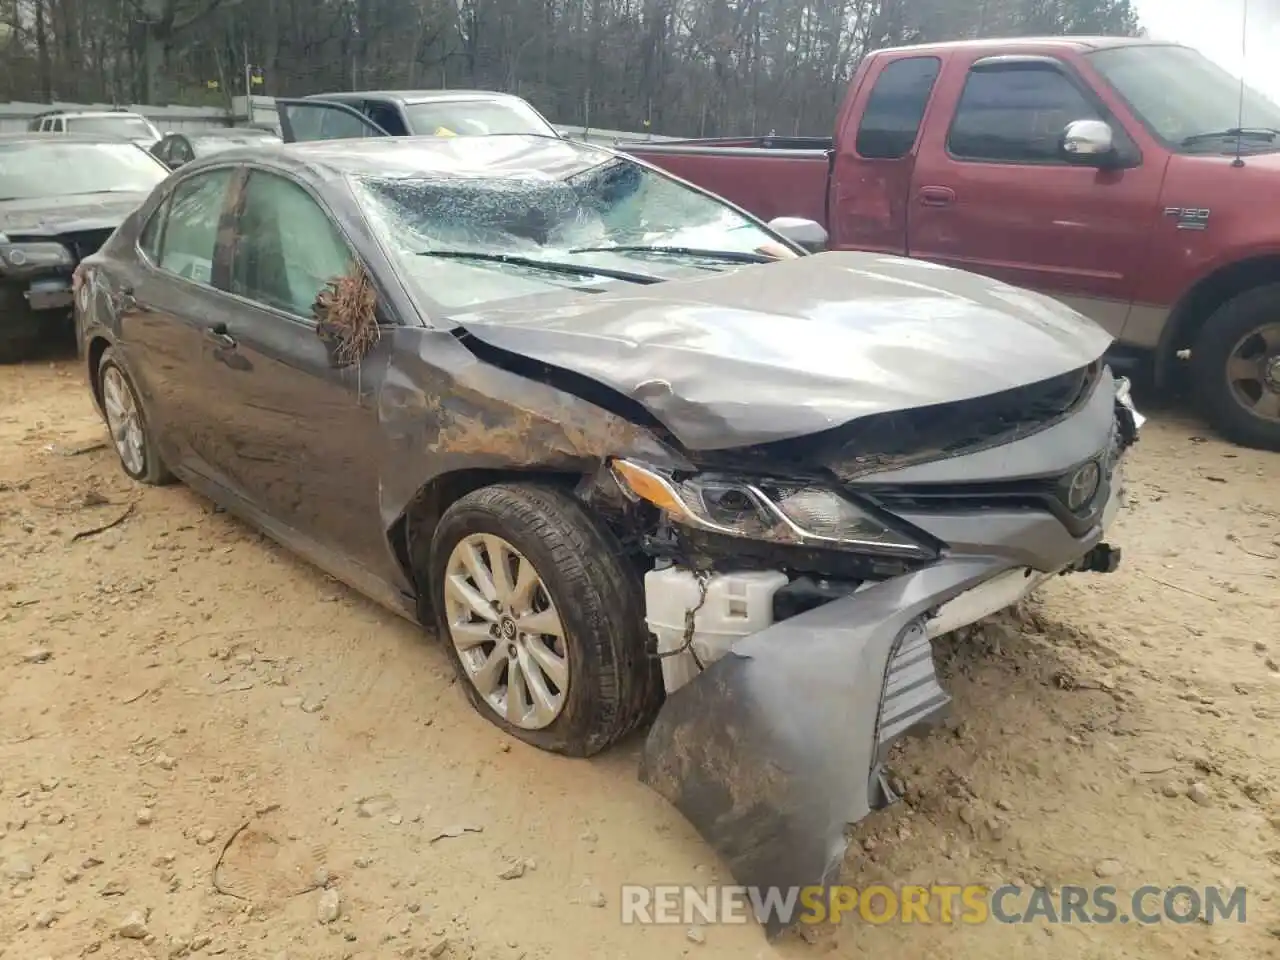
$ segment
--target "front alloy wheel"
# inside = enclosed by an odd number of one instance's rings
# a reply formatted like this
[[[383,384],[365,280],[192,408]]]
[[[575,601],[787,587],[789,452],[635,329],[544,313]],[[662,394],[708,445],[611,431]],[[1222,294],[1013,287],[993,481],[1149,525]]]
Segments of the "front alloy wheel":
[[[448,561],[445,585],[445,603],[450,637],[466,675],[490,708],[512,725],[529,731],[547,728],[563,710],[571,676],[565,640],[565,630],[547,588],[532,563],[502,537],[474,533],[457,542]]]
[[[1209,416],[1221,433],[1234,442],[1251,447],[1280,451],[1280,282],[1252,289],[1236,296],[1212,314],[1201,329],[1192,350],[1192,364],[1197,390]]]
[[[425,567],[416,577],[428,587],[438,631],[468,699],[485,717],[515,737],[547,751],[586,757],[607,747],[649,718],[661,699],[661,674],[648,652],[640,573],[609,528],[566,489],[531,483],[501,483],[479,489],[460,498],[445,511],[433,533]]]
[[[1234,400],[1255,416],[1280,424],[1280,322],[1263,325],[1253,330],[1237,341],[1227,361],[1226,374]]]

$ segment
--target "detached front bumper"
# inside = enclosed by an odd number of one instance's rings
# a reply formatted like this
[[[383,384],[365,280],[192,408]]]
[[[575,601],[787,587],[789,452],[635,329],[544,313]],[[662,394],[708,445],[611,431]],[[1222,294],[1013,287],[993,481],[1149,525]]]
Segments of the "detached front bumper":
[[[669,696],[647,738],[641,764],[640,778],[674,805],[724,859],[737,883],[750,887],[830,885],[836,881],[847,846],[846,827],[894,799],[880,771],[891,744],[909,732],[944,717],[950,699],[936,680],[929,641],[937,614],[1015,569],[997,558],[950,558],[927,568],[873,586],[781,622],[737,642],[730,654],[708,666],[699,678]],[[764,920],[770,936],[782,929],[774,917]]]
[[[1102,541],[1124,498],[1118,456],[1108,480],[1107,499],[1094,527],[1076,536],[1048,510],[1017,508],[899,515],[950,545],[946,555],[932,565],[870,586],[744,637],[693,681],[669,695],[651,730],[642,755],[640,778],[678,808],[727,863],[736,882],[749,888],[827,886],[837,881],[847,846],[846,828],[896,799],[881,772],[890,748],[899,738],[942,719],[951,701],[935,674],[930,639],[972,623],[1016,603],[1044,579],[1067,570],[1113,570],[1120,554]],[[782,922],[774,914],[761,918],[770,937],[781,931]]]

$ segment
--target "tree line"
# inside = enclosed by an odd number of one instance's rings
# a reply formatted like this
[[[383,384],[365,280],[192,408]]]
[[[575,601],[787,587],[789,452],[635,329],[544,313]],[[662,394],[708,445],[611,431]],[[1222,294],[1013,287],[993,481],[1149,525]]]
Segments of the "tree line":
[[[556,122],[675,135],[707,136],[745,134],[826,135],[849,80],[864,54],[878,47],[942,39],[1049,34],[1137,34],[1140,29],[1131,0],[0,0],[0,99],[223,105],[249,85],[254,93],[288,97],[342,89],[485,88],[517,92]]]

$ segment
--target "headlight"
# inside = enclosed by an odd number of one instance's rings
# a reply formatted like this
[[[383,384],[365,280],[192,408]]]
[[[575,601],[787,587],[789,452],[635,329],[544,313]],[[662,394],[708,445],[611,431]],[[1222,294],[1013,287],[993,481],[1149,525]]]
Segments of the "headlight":
[[[12,243],[0,244],[0,259],[8,266],[23,268],[34,267],[72,266],[73,260],[71,254],[62,244],[54,242],[40,242],[36,243]]]
[[[724,535],[791,544],[913,557],[930,557],[933,551],[891,527],[850,500],[825,487],[791,480],[743,479],[714,475],[698,475],[681,480],[630,460],[617,459],[611,465],[623,490],[662,509],[674,522]]]
[[[1127,377],[1117,377],[1116,382],[1115,396],[1117,402],[1129,413],[1133,421],[1134,430],[1140,430],[1145,422],[1146,418],[1138,412],[1132,398],[1131,383]]]

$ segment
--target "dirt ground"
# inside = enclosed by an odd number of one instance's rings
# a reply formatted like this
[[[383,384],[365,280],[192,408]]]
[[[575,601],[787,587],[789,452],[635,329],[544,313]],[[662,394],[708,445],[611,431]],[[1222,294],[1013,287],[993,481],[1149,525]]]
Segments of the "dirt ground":
[[[507,741],[466,706],[442,652],[429,638],[252,532],[185,488],[140,489],[119,470],[73,360],[0,368],[0,921],[3,958],[226,956],[238,959],[415,957],[458,958],[854,957],[1203,958],[1280,957],[1280,633],[1280,457],[1225,446],[1194,419],[1163,412],[1152,419],[1130,465],[1130,504],[1114,539],[1126,550],[1120,573],[1055,579],[1028,608],[938,646],[960,722],[908,747],[896,764],[908,799],[858,826],[847,865],[849,883],[1084,883],[1248,886],[1248,922],[1186,925],[871,925],[856,919],[767,943],[756,926],[623,926],[618,893],[621,883],[710,883],[724,872],[684,820],[635,779],[636,740],[592,762],[558,759]]]

